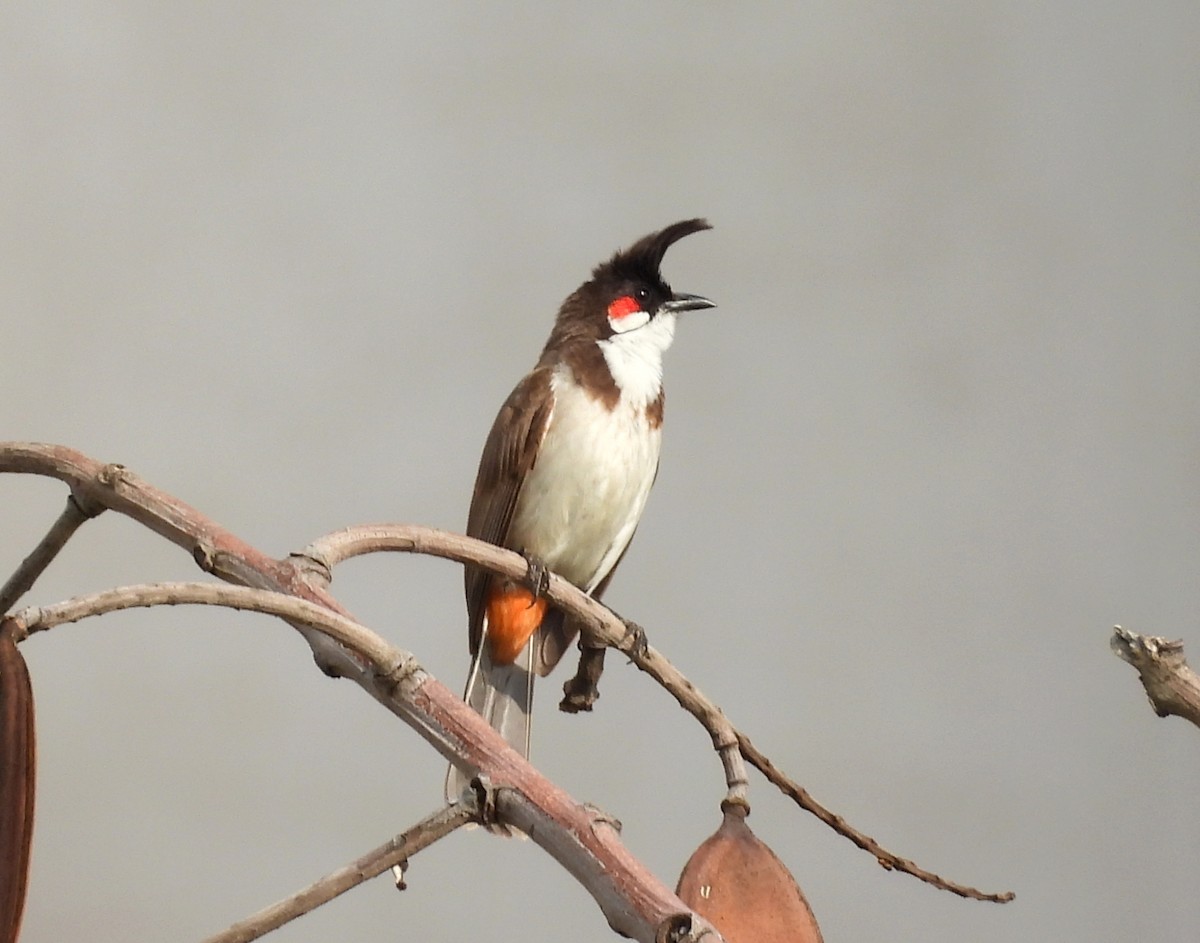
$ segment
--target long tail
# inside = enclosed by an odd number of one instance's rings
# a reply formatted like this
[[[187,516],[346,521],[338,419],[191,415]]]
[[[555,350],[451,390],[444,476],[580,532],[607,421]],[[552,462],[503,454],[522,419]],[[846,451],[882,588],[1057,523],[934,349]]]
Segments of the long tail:
[[[530,668],[534,644],[529,644],[515,662],[505,665],[491,662],[486,636],[482,639],[468,678],[464,700],[495,728],[515,750],[528,758],[530,745],[530,716],[532,705],[534,675]],[[470,782],[470,776],[452,764],[446,777],[445,794],[447,802],[456,802]]]

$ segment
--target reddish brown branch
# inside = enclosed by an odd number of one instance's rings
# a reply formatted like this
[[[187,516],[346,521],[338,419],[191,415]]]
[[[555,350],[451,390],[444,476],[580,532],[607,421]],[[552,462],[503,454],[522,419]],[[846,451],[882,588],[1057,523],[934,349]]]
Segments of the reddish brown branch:
[[[289,562],[270,558],[187,504],[145,482],[120,464],[102,464],[76,451],[54,444],[0,442],[0,473],[29,473],[55,478],[67,484],[78,504],[92,514],[94,509],[108,508],[131,518],[186,550],[201,568],[227,582],[288,593],[349,616],[348,612],[329,595],[312,588]],[[306,636],[322,669],[333,676],[362,670],[347,654],[318,635]]]
[[[1175,714],[1200,727],[1200,677],[1191,669],[1186,660],[1182,641],[1141,635],[1116,626],[1109,645],[1118,657],[1135,667],[1153,708],[1160,718]]]
[[[592,643],[610,646],[624,652],[637,667],[651,676],[706,728],[724,763],[730,791],[727,801],[744,804],[745,773],[740,762],[730,756],[738,753],[801,807],[859,847],[871,853],[884,868],[909,874],[927,883],[966,898],[1001,903],[1015,899],[1011,892],[991,893],[945,879],[888,850],[813,799],[809,793],[785,775],[728,721],[724,713],[672,664],[645,641],[644,633],[558,576],[551,574],[546,596],[577,619]],[[362,554],[385,551],[424,553],[473,564],[518,580],[524,576],[528,564],[520,555],[464,537],[413,525],[380,525],[344,529],[313,542],[303,553],[328,574],[340,562]]]
[[[291,562],[281,562],[265,557],[188,506],[146,484],[120,466],[105,466],[58,446],[0,446],[0,471],[21,471],[52,475],[69,483],[76,494],[131,516],[191,551],[203,568],[228,581],[271,589],[303,598],[346,615],[321,584],[337,563],[360,554],[382,551],[415,552],[445,557],[518,579],[524,577],[528,563],[517,554],[461,536],[410,525],[377,525],[338,532],[317,541]],[[553,574],[547,594],[552,602],[573,613],[593,642],[618,648],[655,679],[706,728],[723,759],[731,800],[744,802],[745,776],[738,753],[795,801],[858,846],[872,853],[884,867],[901,871],[962,896],[991,901],[1010,901],[1012,894],[989,894],[946,880],[885,849],[812,799],[809,794],[781,773],[725,717],[721,710],[614,613]],[[447,757],[471,771],[480,770],[498,787],[509,785],[530,798],[531,774],[537,777],[536,787],[553,787],[508,749],[480,719],[438,681],[427,677],[416,690],[401,694],[382,685],[361,660],[309,630],[306,636],[326,671],[348,675],[409,723]],[[658,900],[656,927],[670,917],[665,900]],[[322,578],[312,578],[314,567]]]
[[[398,677],[392,672],[379,673],[369,661],[302,623],[296,623],[314,650],[323,669],[350,678],[416,730],[443,755],[470,772],[482,771],[496,787],[528,799],[528,806],[539,819],[527,834],[558,858],[566,848],[570,871],[586,885],[615,931],[638,940],[655,941],[664,927],[689,926],[692,930],[675,936],[682,943],[711,930],[645,869],[618,841],[593,842],[596,816],[592,810],[570,799],[509,747],[489,725],[440,682],[412,665]],[[103,465],[79,453],[57,446],[12,443],[0,444],[0,472],[35,473],[60,479],[85,501],[123,513],[191,552],[202,568],[229,582],[293,596],[348,619],[350,614],[291,562],[272,560],[186,504],[154,488],[119,465]],[[479,543],[490,555],[506,553]]]

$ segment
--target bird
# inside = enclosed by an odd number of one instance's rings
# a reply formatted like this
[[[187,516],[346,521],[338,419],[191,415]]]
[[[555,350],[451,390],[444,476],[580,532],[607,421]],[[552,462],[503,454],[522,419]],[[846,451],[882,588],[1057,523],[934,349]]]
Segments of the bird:
[[[712,227],[702,218],[679,221],[643,237],[594,268],[590,278],[564,300],[535,367],[518,382],[500,408],[482,451],[468,516],[467,535],[524,554],[531,574],[554,572],[598,600],[603,595],[636,530],[658,470],[663,422],[663,355],[673,341],[678,315],[716,306],[706,297],[673,291],[659,270],[665,253],[678,239]],[[577,627],[525,581],[508,580],[467,565],[464,577],[471,665],[464,697],[516,750],[529,757],[533,677],[546,675],[559,661],[577,633]],[[447,801],[456,802],[471,777],[451,764],[445,787]]]

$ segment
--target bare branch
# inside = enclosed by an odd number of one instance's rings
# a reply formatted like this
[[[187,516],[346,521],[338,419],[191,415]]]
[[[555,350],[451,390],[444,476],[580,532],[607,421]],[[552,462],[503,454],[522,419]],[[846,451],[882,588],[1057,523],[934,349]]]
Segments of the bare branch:
[[[1187,664],[1181,640],[1169,640],[1161,637],[1145,636],[1115,626],[1110,646],[1118,657],[1135,667],[1148,697],[1156,713],[1161,717],[1177,715],[1200,727],[1200,677]]]
[[[739,734],[739,745],[743,755],[771,781],[802,808],[818,817],[823,822],[862,849],[874,855],[883,868],[907,873],[927,883],[965,898],[1005,904],[1016,898],[1014,892],[988,893],[950,881],[934,873],[921,868],[909,859],[902,858],[880,846],[875,840],[852,827],[840,817],[822,806],[805,790],[780,771],[771,761],[756,748],[744,734]]]
[[[663,924],[675,924],[688,909],[626,850],[613,831],[596,825],[610,820],[576,801],[537,772],[468,707],[466,717],[489,734],[482,739],[465,737],[468,757],[478,748],[487,758],[473,765],[487,771],[489,783],[502,783],[495,802],[503,820],[512,822],[569,869],[594,895],[614,929],[639,939],[654,940]],[[398,696],[405,709],[396,713],[417,719],[413,725],[454,762],[462,762],[462,755],[446,753],[447,737],[429,735],[449,729],[460,719],[442,712],[434,701],[426,705],[408,703],[431,685],[436,683],[409,653],[397,649],[355,622],[309,602],[282,594],[241,587],[201,583],[165,583],[116,588],[44,607],[29,607],[0,621],[0,627],[17,640],[38,631],[127,608],[185,604],[215,605],[272,614],[328,635],[367,663],[375,681]]]
[[[11,471],[48,475],[67,482],[82,500],[119,511],[191,551],[201,567],[229,582],[273,590],[304,599],[349,618],[349,614],[325,591],[323,578],[338,562],[360,554],[384,550],[425,553],[469,563],[518,579],[525,577],[527,562],[519,555],[466,537],[408,525],[384,525],[346,530],[321,539],[288,562],[270,559],[194,509],[151,486],[118,465],[102,465],[72,450],[55,446],[13,443],[0,444],[0,473]],[[549,850],[555,828],[568,830],[577,838],[591,835],[587,813],[518,756],[458,696],[419,669],[402,684],[390,684],[351,650],[333,642],[303,622],[297,622],[326,673],[351,678],[409,724],[446,757],[471,773],[480,772],[498,789],[511,788],[545,811],[552,808],[554,828],[541,826],[532,833],[536,842]],[[777,771],[680,672],[644,642],[644,634],[570,584],[552,574],[547,596],[576,617],[593,643],[619,648],[670,692],[705,727],[723,760],[731,801],[744,803],[745,776],[734,756],[739,752],[799,803],[856,844],[875,853],[881,864],[963,893],[955,886],[880,848],[819,805]],[[686,907],[656,880],[637,889],[650,895],[631,913],[626,879],[641,867],[622,846],[588,845],[587,852],[603,859],[617,853],[600,872],[601,885],[587,885],[616,931],[641,939],[651,939],[664,927],[677,927]],[[1005,900],[1011,895],[988,895],[964,889],[980,899]]]
[[[401,865],[418,852],[472,820],[476,814],[475,806],[469,802],[442,808],[404,832],[345,866],[329,874],[288,898],[275,904],[207,939],[203,943],[248,943],[329,901],[397,865]]]
[[[69,495],[63,511],[33,551],[22,562],[18,568],[0,590],[0,614],[7,612],[18,599],[33,586],[36,581],[65,545],[70,538],[83,523],[100,512],[102,508],[86,512],[74,495]]]
[[[315,650],[324,649],[323,667],[354,681],[414,729],[448,759],[473,773],[480,770],[498,787],[519,796],[538,796],[546,805],[532,840],[556,855],[574,843],[577,854],[595,867],[571,868],[572,874],[586,874],[594,883],[585,885],[616,932],[648,943],[659,938],[664,927],[695,927],[696,933],[708,932],[707,925],[687,908],[670,889],[653,877],[619,841],[599,842],[592,835],[596,813],[551,784],[456,695],[414,663],[408,664],[398,655],[377,665],[313,627],[337,629],[337,621],[318,620],[313,609],[292,610],[268,595],[266,602],[248,594],[236,600],[249,608],[262,607],[294,622]],[[103,466],[72,451],[50,446],[0,446],[0,470],[35,471],[65,480],[106,506],[139,519],[151,518],[150,528],[191,549],[199,565],[232,581],[242,581],[300,597],[341,616],[345,612],[327,593],[308,584],[294,565],[269,559],[193,509],[147,485],[119,466]],[[47,607],[49,621],[76,617],[92,603],[70,608]],[[111,609],[129,603],[121,594],[104,598],[99,607]],[[22,613],[22,622],[34,623],[43,618],[41,609],[30,608]],[[681,930],[674,938],[682,943],[699,938]],[[10,618],[9,632],[21,628]]]
[[[723,712],[662,655],[646,643],[644,632],[558,576],[551,573],[546,596],[577,619],[591,642],[607,645],[625,653],[637,667],[655,679],[708,731],[715,748],[721,755],[729,788],[727,800],[749,807],[745,797],[746,777],[740,761],[732,758],[735,750],[802,808],[859,847],[873,855],[882,867],[906,873],[934,886],[971,899],[1002,903],[1015,899],[1011,892],[990,893],[947,880],[888,850],[816,801],[809,793],[785,775],[728,721]],[[424,553],[473,564],[515,579],[523,578],[528,564],[520,555],[461,536],[412,525],[380,525],[344,529],[311,543],[302,553],[328,572],[339,563],[362,554],[385,551]]]
[[[559,815],[558,806],[568,796],[547,780],[552,789],[534,796],[517,790],[501,789],[496,791],[496,803],[503,820],[529,835],[584,886],[591,887],[598,881],[615,880],[622,884],[619,899],[632,909],[620,914],[608,913],[609,924],[617,933],[623,933],[614,917],[625,923],[635,918],[638,913],[654,907],[655,903],[648,893],[658,881],[639,861],[634,869],[622,875],[605,875],[605,862],[621,845],[619,835],[621,823],[593,808],[590,826],[586,831],[573,833],[557,829],[550,835],[542,836],[542,829]],[[703,918],[687,911],[665,915],[652,936],[657,943],[720,943],[722,936]]]
[[[274,615],[293,623],[300,623],[326,635],[358,654],[379,674],[401,674],[394,680],[423,671],[412,655],[392,646],[374,633],[350,619],[308,601],[281,593],[215,583],[167,582],[119,587],[41,607],[28,607],[9,616],[2,623],[19,641],[28,635],[87,618],[126,609],[185,604],[217,606]]]
[[[67,484],[80,507],[89,513],[106,507],[129,517],[189,552],[201,568],[227,582],[289,593],[348,616],[348,612],[332,597],[309,586],[292,565],[270,558],[185,503],[145,482],[122,465],[101,463],[66,447],[38,443],[0,442],[0,473],[27,473],[55,478]],[[363,671],[348,653],[318,633],[307,632],[306,637],[320,666],[329,676],[354,675]]]

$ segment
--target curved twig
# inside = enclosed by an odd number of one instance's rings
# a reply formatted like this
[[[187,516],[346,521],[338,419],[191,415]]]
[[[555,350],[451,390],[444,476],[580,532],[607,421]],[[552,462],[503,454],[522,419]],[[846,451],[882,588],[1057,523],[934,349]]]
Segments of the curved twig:
[[[328,636],[365,659],[378,674],[400,673],[397,680],[423,671],[413,655],[395,647],[353,620],[308,601],[282,593],[217,583],[195,582],[165,582],[118,587],[44,606],[31,606],[5,617],[2,624],[19,642],[29,635],[88,618],[131,608],[146,608],[165,605],[210,605],[277,616],[291,623],[300,623]]]
[[[681,943],[698,940],[705,934],[721,939],[706,921],[696,916],[631,854],[602,815],[577,802],[533,768],[452,691],[418,668],[402,672],[399,681],[375,670],[368,660],[301,621],[296,622],[326,673],[349,678],[400,717],[448,759],[472,773],[484,772],[501,800],[496,806],[557,860],[592,894],[614,931],[648,943],[659,939],[664,928],[690,928],[671,937]],[[192,553],[200,567],[228,582],[294,596],[351,619],[342,606],[291,562],[271,559],[190,506],[157,489],[118,465],[103,465],[75,451],[58,446],[23,443],[0,443],[0,471],[46,475],[66,482],[81,500],[124,513]]]
[[[931,885],[966,898],[1001,903],[1015,899],[1012,892],[990,893],[946,879],[888,850],[815,800],[809,793],[785,775],[726,719],[726,715],[669,661],[646,642],[643,632],[562,578],[551,573],[546,597],[578,619],[592,640],[624,652],[637,667],[651,676],[703,725],[726,764],[727,778],[736,780],[740,762],[731,773],[727,758],[732,745],[773,784],[801,807],[860,848],[872,854],[882,867],[911,875]],[[383,551],[420,553],[472,564],[518,580],[526,574],[527,562],[520,555],[464,536],[408,524],[377,524],[343,529],[315,540],[300,553],[327,574],[338,564],[356,556]]]
[[[34,444],[0,443],[0,470],[50,475],[70,484],[73,494],[95,506],[108,507],[130,516],[190,551],[202,568],[230,582],[279,590],[348,616],[322,586],[335,565],[357,555],[383,551],[419,552],[467,563],[516,579],[524,578],[528,563],[519,555],[467,537],[413,525],[375,525],[347,529],[322,537],[289,561],[272,560],[183,503],[145,483],[119,465],[103,465],[67,448]],[[728,721],[723,712],[645,641],[640,630],[553,573],[546,593],[552,602],[572,613],[595,642],[619,649],[656,680],[706,728],[721,755],[735,802],[745,779],[732,747],[796,802],[850,841],[873,854],[884,868],[897,870],[964,897],[997,902],[1012,900],[1012,893],[991,894],[944,879],[887,850],[812,799],[807,792],[785,776]],[[347,649],[306,634],[324,671],[349,676],[407,721],[448,758],[467,767],[514,775],[504,750],[496,751],[489,729],[447,689],[431,677],[421,686],[428,699],[416,713],[363,677],[363,667]]]

